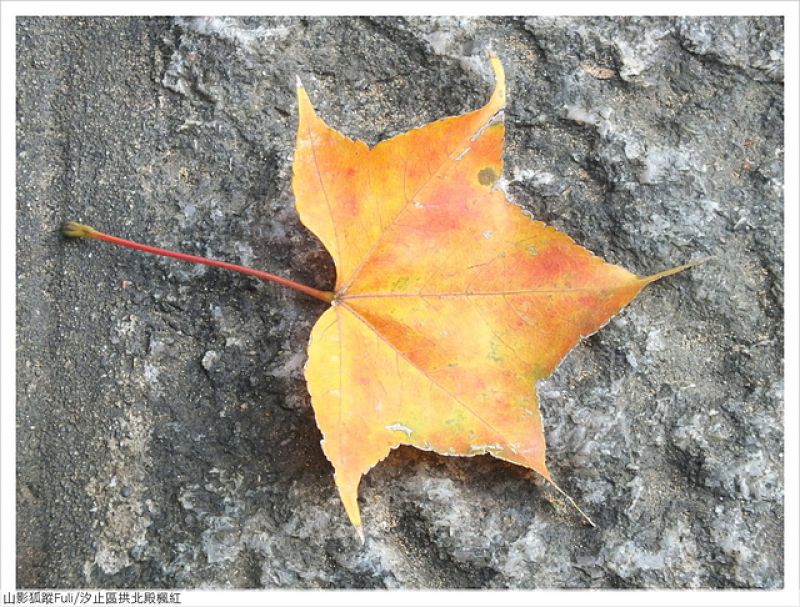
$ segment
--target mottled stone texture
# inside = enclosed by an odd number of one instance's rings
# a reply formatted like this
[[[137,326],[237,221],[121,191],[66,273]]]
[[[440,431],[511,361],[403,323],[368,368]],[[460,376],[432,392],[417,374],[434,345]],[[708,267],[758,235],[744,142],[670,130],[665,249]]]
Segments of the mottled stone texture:
[[[112,18],[22,18],[17,22],[18,252],[18,583],[22,586],[385,588],[781,587],[783,574],[782,383],[783,24],[781,18]],[[588,529],[558,495],[523,469],[484,456],[460,460],[401,448],[370,473],[360,487],[367,545],[356,540],[338,499],[303,380],[306,341],[324,304],[255,279],[88,242],[66,242],[59,234],[60,223],[70,218],[149,243],[252,265],[323,288],[332,286],[333,268],[327,254],[296,218],[290,184],[295,117],[295,74],[301,77],[322,115],[340,130],[371,143],[427,122],[477,107],[487,99],[492,83],[484,52],[491,45],[502,58],[509,78],[505,187],[517,203],[608,260],[643,274],[709,255],[713,261],[648,288],[629,308],[573,351],[540,389],[552,474],[599,523]]]

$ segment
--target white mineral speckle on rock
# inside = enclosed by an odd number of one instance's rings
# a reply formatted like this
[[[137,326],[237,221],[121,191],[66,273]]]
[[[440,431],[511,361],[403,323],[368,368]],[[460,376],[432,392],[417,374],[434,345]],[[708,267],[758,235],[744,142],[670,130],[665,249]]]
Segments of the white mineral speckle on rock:
[[[219,360],[220,356],[219,353],[214,350],[208,350],[204,355],[201,362],[203,368],[209,371],[214,367]]]
[[[151,462],[150,447],[150,436],[153,422],[149,415],[129,410],[124,418],[120,419],[118,431],[123,438],[118,441],[109,436],[109,442],[114,448],[109,449],[110,456],[84,489],[94,501],[99,523],[92,531],[96,547],[93,563],[106,574],[114,574],[131,564],[130,549],[147,542],[147,529],[153,522],[145,511],[143,497],[148,468]],[[115,485],[127,487],[127,496],[123,496]],[[111,483],[104,480],[110,477],[115,482]]]
[[[157,384],[159,380],[159,374],[160,370],[158,366],[148,362],[144,362],[144,377],[147,382],[153,384]]]
[[[224,516],[216,517],[211,516],[205,519],[207,527],[203,532],[201,541],[209,563],[219,563],[223,561],[234,561],[241,550],[240,533],[233,518]]]
[[[252,247],[248,244],[237,240],[234,244],[234,247],[239,258],[240,265],[248,266],[252,266],[254,260]]]

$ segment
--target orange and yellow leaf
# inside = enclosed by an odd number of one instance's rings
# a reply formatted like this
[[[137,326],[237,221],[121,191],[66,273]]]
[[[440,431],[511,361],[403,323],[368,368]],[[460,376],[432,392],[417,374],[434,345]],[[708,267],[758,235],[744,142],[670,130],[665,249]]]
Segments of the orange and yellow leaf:
[[[336,298],[312,330],[305,373],[326,456],[334,466],[336,483],[349,518],[360,531],[361,521],[357,500],[359,480],[394,448],[402,444],[453,456],[487,454],[534,470],[549,480],[544,436],[535,383],[548,375],[581,338],[595,332],[656,277],[641,278],[590,253],[556,230],[528,217],[495,186],[502,173],[505,91],[504,72],[498,57],[491,56],[496,86],[487,105],[468,114],[444,119],[386,140],[371,148],[332,129],[315,113],[305,89],[298,87],[299,120],[293,181],[297,210],[303,223],[321,239],[337,265]]]

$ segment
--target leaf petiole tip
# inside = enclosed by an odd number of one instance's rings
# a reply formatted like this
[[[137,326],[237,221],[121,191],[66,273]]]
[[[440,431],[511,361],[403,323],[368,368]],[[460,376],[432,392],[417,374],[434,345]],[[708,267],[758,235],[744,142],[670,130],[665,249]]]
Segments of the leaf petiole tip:
[[[685,270],[698,266],[715,259],[715,256],[709,256],[686,263],[682,265],[671,268],[645,277],[642,280],[648,284],[658,280],[684,271]]]
[[[69,221],[64,224],[62,228],[62,233],[65,237],[74,238],[92,238],[96,237],[97,231],[91,227],[74,221]]]
[[[568,501],[581,516],[586,523],[593,528],[597,527],[593,520],[581,509],[572,497],[568,494],[548,475],[543,475],[546,480]]]

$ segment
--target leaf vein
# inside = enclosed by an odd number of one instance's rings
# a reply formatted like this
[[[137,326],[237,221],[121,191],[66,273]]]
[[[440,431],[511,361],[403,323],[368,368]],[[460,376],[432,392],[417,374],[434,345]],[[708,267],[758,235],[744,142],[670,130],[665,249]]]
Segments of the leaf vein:
[[[355,310],[346,304],[342,305],[346,308],[372,332],[397,354],[396,356],[403,359],[410,365],[421,373],[430,381],[432,385],[435,385],[446,394],[483,424],[496,436],[505,444],[506,442],[503,434],[490,423],[439,382],[426,373],[423,369],[419,368],[407,355],[398,348],[375,328],[371,323]]]
[[[336,227],[337,224],[326,188],[322,176],[317,157],[316,144],[311,132],[311,126],[307,125],[307,134],[311,149],[314,161],[314,165],[317,175],[331,220],[332,230],[333,230],[336,249],[336,260],[341,259],[341,247],[339,241],[339,236]]]
[[[359,265],[352,274],[346,285],[344,286],[343,292],[350,288],[379,245],[383,242],[385,236],[393,226],[397,220],[408,208],[412,200],[417,197],[440,172],[444,167],[454,161],[452,151],[445,158],[438,166],[435,171],[429,174],[410,197],[406,193],[406,185],[407,159],[404,159],[403,188],[403,193],[406,200],[401,208],[382,231]],[[481,125],[477,131],[466,137],[455,146],[455,150],[460,150],[463,145],[469,141],[480,137],[498,112],[495,112]],[[483,111],[484,107],[475,112]]]

